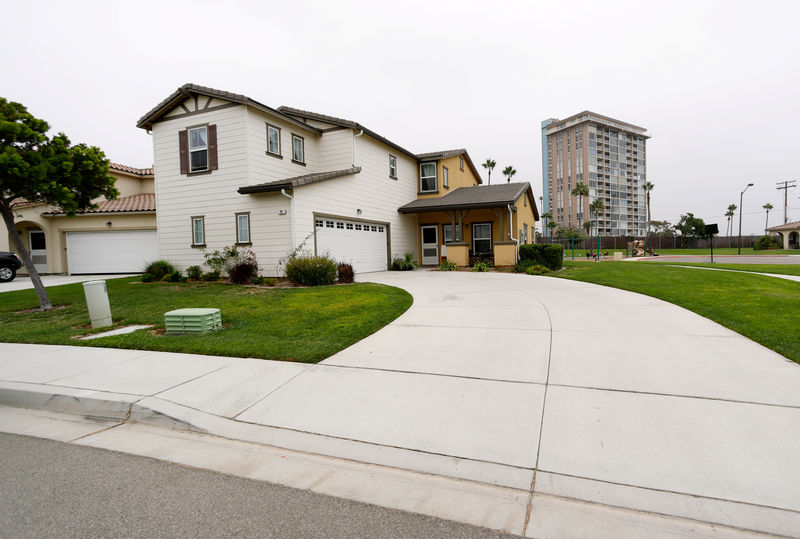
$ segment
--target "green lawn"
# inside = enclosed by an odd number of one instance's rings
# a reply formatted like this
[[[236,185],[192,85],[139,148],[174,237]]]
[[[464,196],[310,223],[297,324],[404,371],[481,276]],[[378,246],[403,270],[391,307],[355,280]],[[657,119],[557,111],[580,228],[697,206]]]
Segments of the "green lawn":
[[[564,270],[550,275],[555,277],[594,283],[636,292],[658,298],[680,306],[706,317],[755,341],[795,361],[800,363],[800,334],[797,330],[797,322],[800,318],[800,283],[763,276],[741,273],[700,271],[657,264],[618,262],[595,263],[566,261]]]
[[[705,267],[719,269],[724,269],[751,272],[770,273],[800,276],[800,264],[734,264],[688,263],[678,262],[684,266],[690,266]]]
[[[92,333],[81,283],[48,288],[52,304],[68,307],[45,312],[16,313],[39,306],[34,290],[0,293],[0,341],[139,349],[306,362],[317,362],[373,333],[407,310],[412,305],[412,297],[402,289],[376,284],[363,284],[285,289],[204,283],[139,283],[135,277],[107,281],[114,325],[153,324],[163,331],[163,312],[188,307],[220,307],[224,330],[200,336],[157,335],[148,330],[88,341],[78,341],[72,337]]]
[[[660,255],[687,255],[710,256],[711,252],[710,248],[698,249],[662,249],[654,248],[653,250]],[[767,251],[759,250],[755,250],[751,248],[742,248],[741,253],[743,255],[773,256],[780,255],[800,254],[799,250],[773,250]],[[714,247],[714,255],[738,255],[738,248],[734,247],[730,248],[720,248]]]

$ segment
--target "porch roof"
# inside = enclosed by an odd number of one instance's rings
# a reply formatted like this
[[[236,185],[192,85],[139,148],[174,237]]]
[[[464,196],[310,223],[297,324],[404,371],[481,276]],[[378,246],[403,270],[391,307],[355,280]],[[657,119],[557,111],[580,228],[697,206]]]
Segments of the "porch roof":
[[[512,205],[524,194],[528,197],[536,220],[539,220],[539,214],[533,196],[531,187],[528,182],[519,182],[496,185],[461,187],[446,195],[438,198],[418,199],[398,208],[399,212],[405,214],[423,213],[439,211],[446,211],[456,209],[470,209],[489,208],[501,206]]]
[[[283,189],[292,189],[300,186],[332,179],[348,175],[357,174],[361,172],[361,167],[356,166],[346,169],[309,174],[253,185],[245,186],[238,188],[238,194],[251,194],[276,191]]]
[[[789,231],[800,230],[800,221],[795,221],[797,222],[793,222],[775,226],[766,229],[771,232],[785,231]]]

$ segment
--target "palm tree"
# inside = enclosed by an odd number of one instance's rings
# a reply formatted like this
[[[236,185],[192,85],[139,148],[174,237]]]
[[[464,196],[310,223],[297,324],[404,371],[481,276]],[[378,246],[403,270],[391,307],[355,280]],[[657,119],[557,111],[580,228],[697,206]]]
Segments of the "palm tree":
[[[773,209],[773,205],[771,203],[767,203],[762,206],[762,208],[766,210],[765,235],[767,233],[768,225],[768,219],[769,211]]]
[[[583,215],[584,211],[583,204],[583,196],[589,196],[589,188],[585,183],[581,182],[577,182],[575,186],[571,192],[571,195],[579,197],[579,204],[581,216],[581,220],[579,220],[579,224],[582,220],[585,220]],[[580,223],[578,227],[580,228]]]
[[[728,212],[726,213],[730,218],[730,225],[729,244],[729,248],[731,245],[731,237],[734,226],[735,214],[735,210],[739,207],[735,204],[730,204],[728,207]]]
[[[646,193],[646,217],[645,240],[645,247],[647,247],[647,243],[649,232],[649,228],[651,216],[650,211],[650,194],[654,187],[652,183],[648,181],[642,186],[642,190]]]
[[[605,211],[605,205],[602,199],[598,198],[591,203],[589,207],[590,213],[595,215],[596,220],[597,230],[599,235],[600,228],[599,227],[599,220],[600,214]],[[598,250],[598,261],[599,259],[599,253],[600,249],[599,240],[598,238],[597,252]]]
[[[495,161],[491,159],[487,159],[485,163],[481,164],[488,172],[488,185],[492,184],[491,183],[491,173],[495,166],[496,166],[496,162]]]
[[[548,227],[548,221],[552,219],[552,215],[550,212],[546,212],[541,215],[541,218],[545,221],[544,225],[544,229]]]
[[[503,174],[507,177],[507,182],[510,183],[511,179],[517,172],[512,166],[508,166],[503,170]]]
[[[547,226],[550,230],[550,236],[553,237],[554,235],[554,228],[555,230],[558,226],[558,224],[554,221],[550,221],[547,225]]]

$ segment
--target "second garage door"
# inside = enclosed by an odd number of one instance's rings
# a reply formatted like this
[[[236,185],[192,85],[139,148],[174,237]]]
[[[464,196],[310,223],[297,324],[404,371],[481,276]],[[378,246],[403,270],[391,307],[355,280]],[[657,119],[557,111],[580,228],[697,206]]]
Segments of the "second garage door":
[[[388,227],[384,225],[332,218],[315,218],[317,253],[321,255],[327,254],[336,261],[351,264],[356,273],[383,271],[388,270]]]
[[[146,264],[158,258],[157,234],[155,230],[133,230],[123,231],[66,232],[68,265],[69,274],[136,273],[142,272]]]

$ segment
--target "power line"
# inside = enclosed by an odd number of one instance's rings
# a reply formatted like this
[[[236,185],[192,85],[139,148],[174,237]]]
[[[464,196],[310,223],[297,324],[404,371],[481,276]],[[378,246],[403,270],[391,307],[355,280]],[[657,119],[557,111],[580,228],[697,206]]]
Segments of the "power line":
[[[796,180],[785,180],[787,181],[777,183],[777,190],[784,190],[784,224],[788,223],[787,203],[788,201],[788,189],[796,187]]]

